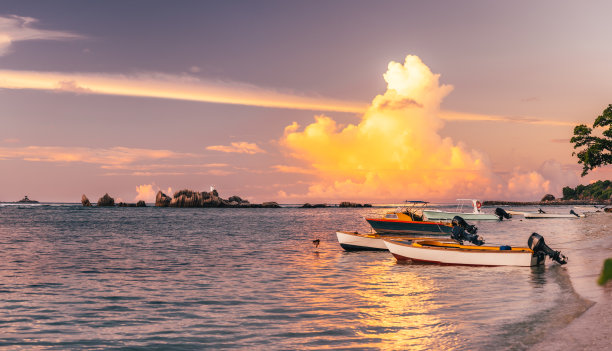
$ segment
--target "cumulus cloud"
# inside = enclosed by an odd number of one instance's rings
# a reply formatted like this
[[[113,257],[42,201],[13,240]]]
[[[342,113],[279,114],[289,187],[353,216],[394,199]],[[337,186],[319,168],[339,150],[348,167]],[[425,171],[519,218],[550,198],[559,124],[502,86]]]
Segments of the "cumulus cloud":
[[[469,149],[461,143],[438,135],[443,123],[439,109],[443,98],[452,91],[452,86],[439,83],[439,74],[434,74],[418,57],[409,55],[403,64],[392,61],[383,77],[387,83],[386,93],[375,97],[358,124],[340,125],[328,115],[317,115],[314,122],[302,128],[295,122],[287,127],[280,142],[289,156],[304,162],[305,166],[318,176],[318,180],[311,184],[305,197],[325,199],[361,199],[400,200],[409,198],[446,199],[468,196],[473,197],[496,196],[512,190],[523,196],[538,195],[551,189],[553,183],[540,172],[515,172],[507,182],[495,175],[488,165],[487,157],[478,151]]]
[[[33,28],[33,26],[37,21],[36,19],[28,17],[24,17],[13,15],[7,16],[0,16],[0,57],[10,52],[11,45],[16,42],[30,40],[64,40],[81,38],[81,36],[73,33],[62,31],[45,30]]]
[[[148,203],[155,203],[156,194],[160,190],[166,194],[173,194],[171,186],[165,190],[159,189],[161,188],[154,183],[144,184],[136,186],[137,195],[133,200],[136,201],[142,200]]]
[[[239,153],[250,154],[265,153],[265,151],[260,148],[256,143],[240,142],[232,142],[230,146],[222,145],[215,145],[206,147],[207,150],[211,150],[224,152],[229,153]]]

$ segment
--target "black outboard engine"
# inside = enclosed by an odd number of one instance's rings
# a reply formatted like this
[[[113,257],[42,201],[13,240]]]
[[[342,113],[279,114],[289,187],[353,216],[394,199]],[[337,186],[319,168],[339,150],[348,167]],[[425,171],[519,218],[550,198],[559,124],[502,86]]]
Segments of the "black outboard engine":
[[[480,236],[476,234],[478,229],[475,225],[469,225],[463,218],[459,216],[455,216],[452,221],[452,227],[451,238],[458,241],[462,245],[463,241],[467,241],[479,246],[485,243],[484,239]]]
[[[534,251],[537,255],[548,256],[555,261],[562,265],[567,263],[567,257],[562,254],[558,251],[555,251],[546,245],[543,237],[537,233],[534,232],[528,239],[528,245],[530,249]]]
[[[574,210],[570,210],[570,214],[572,214],[576,216],[576,217],[580,217]]]
[[[497,215],[501,221],[503,218],[510,219],[512,216],[503,209],[498,207],[495,211],[495,215]]]
[[[540,208],[539,208],[538,212],[543,214],[546,213],[545,211]]]

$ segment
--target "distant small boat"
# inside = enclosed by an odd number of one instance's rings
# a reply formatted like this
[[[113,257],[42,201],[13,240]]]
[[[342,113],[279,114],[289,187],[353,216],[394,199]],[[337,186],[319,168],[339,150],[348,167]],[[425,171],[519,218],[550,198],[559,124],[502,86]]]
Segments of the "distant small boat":
[[[30,200],[27,195],[22,199],[17,202],[20,203],[39,203],[38,201],[34,200]]]
[[[336,233],[340,246],[347,251],[386,251],[388,250],[383,240],[405,240],[409,241],[414,240],[436,240],[440,242],[446,242],[457,243],[456,241],[449,238],[435,238],[429,237],[386,234],[372,233],[363,233],[344,231],[337,231]]]
[[[492,266],[533,266],[543,264],[546,255],[561,264],[567,263],[567,258],[560,253],[549,248],[539,234],[533,233],[527,242],[530,247],[490,246],[480,246],[464,245],[433,240],[418,240],[384,239],[384,243],[388,249],[398,261],[408,261],[420,263],[431,263],[449,265]]]
[[[407,205],[386,213],[384,217],[380,218],[365,218],[367,221],[377,233],[406,234],[410,234],[423,236],[428,235],[450,235],[452,228],[450,222],[434,221],[428,221],[424,220],[423,209],[429,203],[425,201],[406,201]]]
[[[525,212],[523,213],[524,217],[528,219],[547,218],[581,218],[585,217],[585,214],[579,214],[572,210],[571,209],[569,214],[549,213],[545,212],[540,209],[539,212]]]
[[[585,212],[601,212],[604,208],[606,206],[600,206],[600,207],[593,205],[591,206],[574,206],[574,208],[576,211]]]
[[[424,214],[427,220],[452,220],[455,216],[459,216],[466,220],[499,220],[503,218],[509,218],[511,217],[507,212],[500,208],[496,209],[495,214],[490,214],[482,212],[481,209],[482,205],[480,201],[476,199],[456,199],[459,203],[458,210],[454,212],[429,209],[423,211]],[[465,202],[471,202],[473,208],[472,212],[461,212]]]

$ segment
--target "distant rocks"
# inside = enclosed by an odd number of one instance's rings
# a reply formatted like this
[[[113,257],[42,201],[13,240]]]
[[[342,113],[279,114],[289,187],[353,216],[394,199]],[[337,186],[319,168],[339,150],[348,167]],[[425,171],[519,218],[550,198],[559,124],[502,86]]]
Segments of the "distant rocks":
[[[22,199],[17,202],[20,203],[25,203],[32,204],[39,203],[38,201],[29,199],[27,195]]]
[[[96,206],[103,207],[111,207],[115,206],[120,207],[146,207],[146,203],[142,200],[141,200],[136,203],[130,203],[120,202],[116,204],[114,199],[107,193],[99,199]],[[83,194],[81,200],[82,205],[85,207],[91,207],[92,205],[89,200],[85,194]]]
[[[119,207],[146,207],[146,203],[142,200],[141,200],[136,203],[137,204],[132,203],[128,203],[120,202],[116,205]]]
[[[172,198],[166,195],[160,191],[157,192],[155,206],[158,207],[168,207],[172,199]]]
[[[309,203],[305,203],[305,204],[300,207],[303,208],[323,208],[328,207],[327,204],[314,204],[314,205]]]
[[[183,208],[206,207],[233,207],[256,208],[276,208],[281,206],[278,203],[274,202],[265,202],[261,204],[252,204],[248,201],[243,199],[235,195],[227,199],[220,198],[216,190],[209,192],[198,192],[186,189],[176,192],[171,198],[159,190],[156,197],[155,207],[176,207]]]
[[[372,207],[372,205],[370,204],[362,204],[350,202],[341,202],[339,205],[339,207]]]
[[[280,208],[280,205],[276,202],[265,202],[263,203],[262,203],[261,207],[268,208]],[[258,207],[257,205],[256,207]]]
[[[551,194],[547,194],[539,201],[544,202],[554,201],[556,200],[555,196],[554,196]]]
[[[113,198],[108,195],[108,193],[105,194],[105,195],[98,200],[97,204],[99,207],[104,206],[114,206],[115,204],[115,202]]]

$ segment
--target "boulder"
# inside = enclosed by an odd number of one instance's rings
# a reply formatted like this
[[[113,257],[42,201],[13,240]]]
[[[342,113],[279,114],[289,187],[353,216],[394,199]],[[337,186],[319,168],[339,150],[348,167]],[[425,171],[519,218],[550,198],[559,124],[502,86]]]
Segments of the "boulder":
[[[551,194],[546,194],[541,200],[541,202],[554,201],[555,201],[555,197]]]
[[[115,203],[113,198],[111,197],[106,193],[105,195],[98,200],[97,205],[100,206],[114,206]]]
[[[146,207],[146,205],[145,201],[141,200],[140,200],[136,203],[136,207]]]
[[[344,201],[346,202],[341,202],[339,205],[339,207],[363,207],[363,205],[361,204],[350,202],[348,202]]]
[[[86,207],[90,207],[91,205],[90,201],[89,200],[86,196],[87,195],[83,194],[81,200],[82,205]]]
[[[162,191],[158,191],[156,198],[155,206],[158,207],[168,207],[172,199],[168,196],[163,193]]]
[[[262,202],[262,207],[267,208],[280,208],[279,204],[276,202],[264,202],[263,204]]]
[[[184,189],[179,191],[175,193],[173,198],[170,202],[169,207],[201,207],[203,202],[203,198],[202,194],[188,189]]]
[[[136,207],[136,204],[124,203],[125,202],[120,202],[116,205],[119,207]]]

